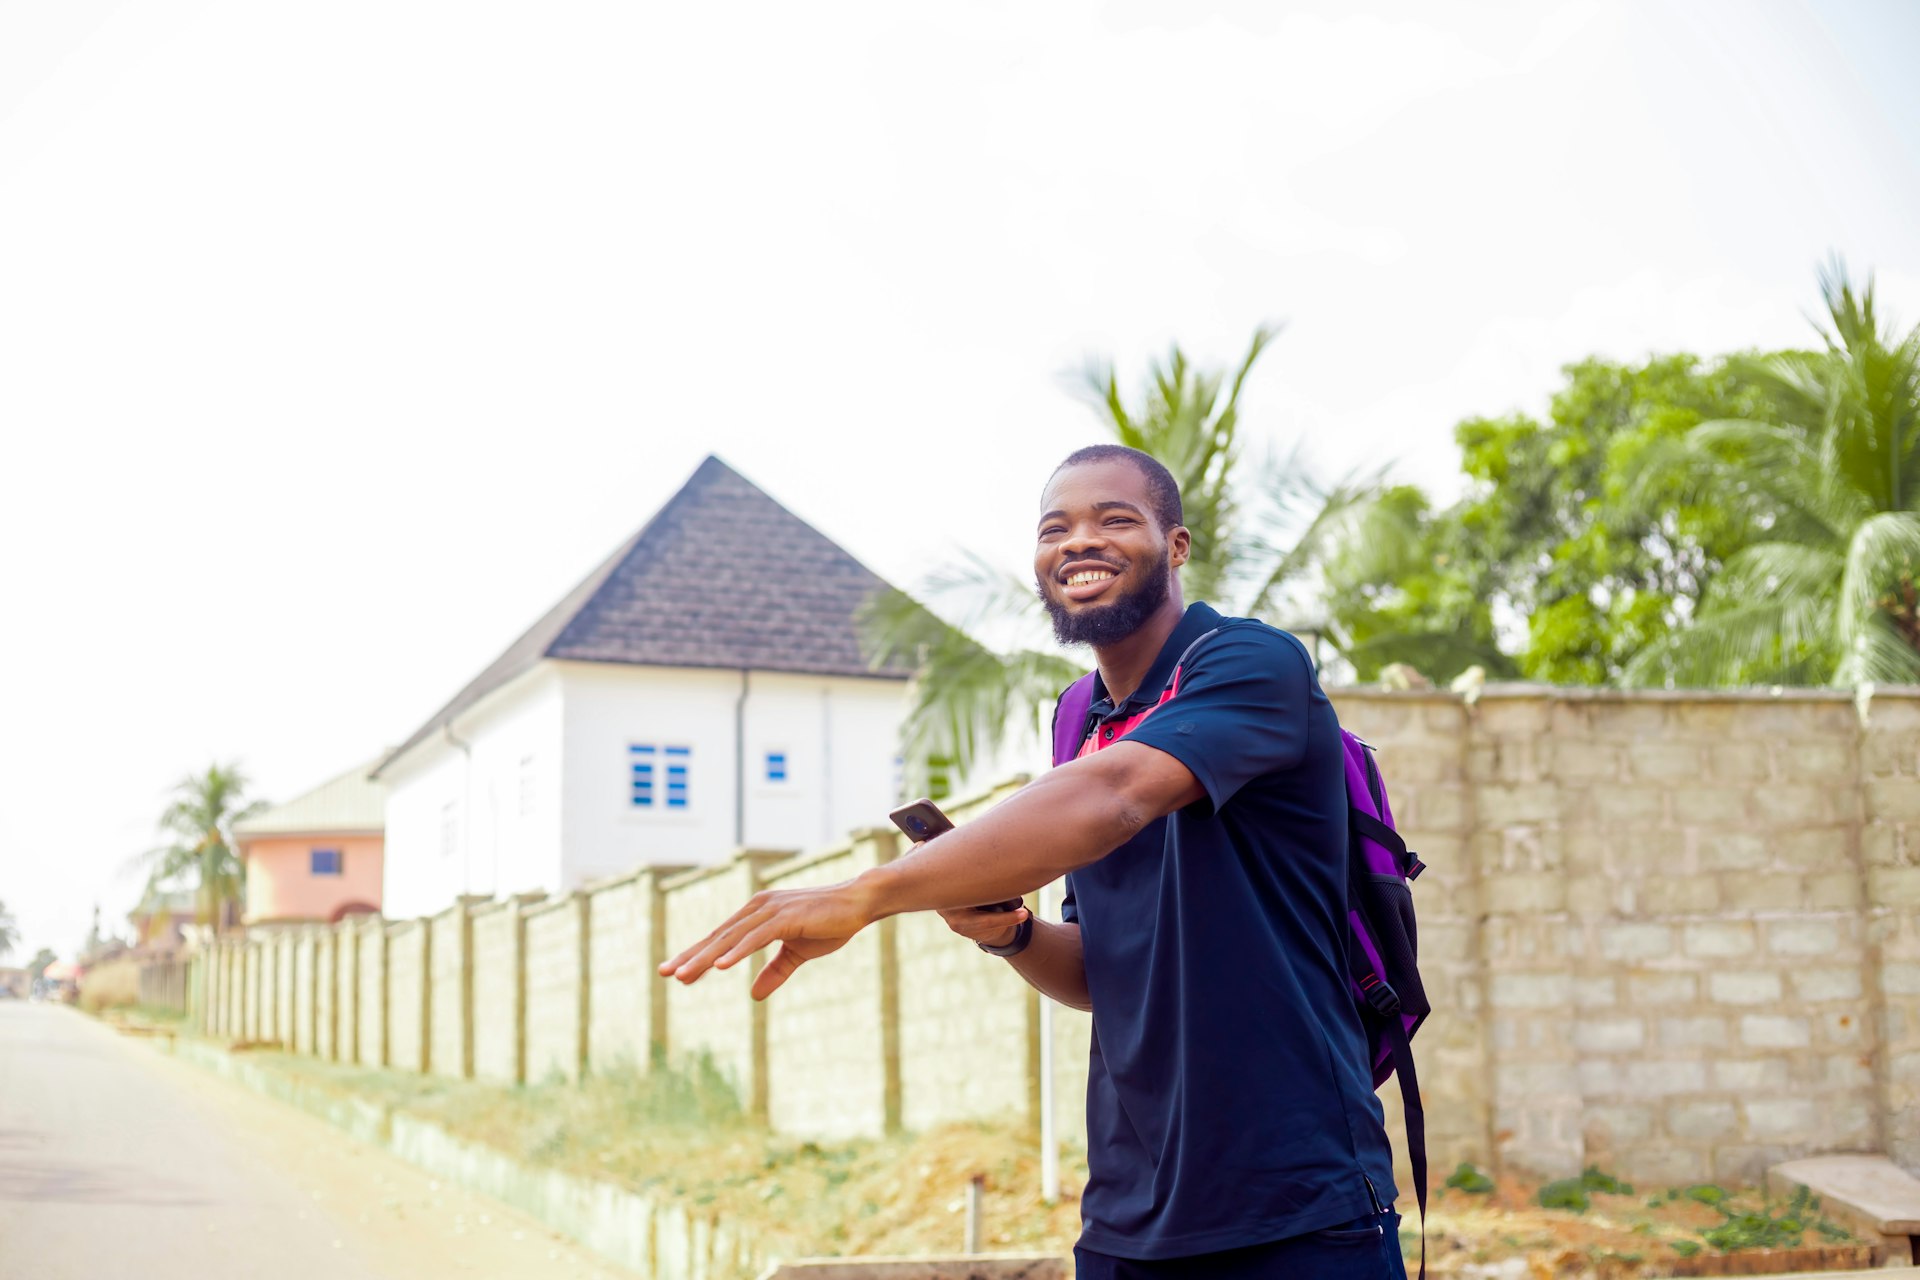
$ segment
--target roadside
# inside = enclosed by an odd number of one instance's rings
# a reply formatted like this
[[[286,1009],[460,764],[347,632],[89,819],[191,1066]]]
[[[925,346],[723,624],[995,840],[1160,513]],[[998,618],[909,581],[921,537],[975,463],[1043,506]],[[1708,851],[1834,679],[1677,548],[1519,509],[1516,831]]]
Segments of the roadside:
[[[623,1273],[532,1220],[471,1192],[435,1180],[307,1115],[229,1086],[64,1006],[0,1002],[0,1275],[62,1280],[131,1274],[162,1280],[411,1280],[508,1275],[534,1280],[614,1280]]]
[[[614,1072],[572,1086],[559,1081],[519,1089],[336,1064],[261,1047],[234,1053],[216,1042],[183,1035],[183,1052],[220,1065],[314,1109],[351,1108],[349,1124],[415,1122],[514,1168],[568,1174],[582,1187],[618,1188],[729,1234],[734,1247],[765,1257],[950,1254],[961,1247],[968,1181],[985,1176],[983,1247],[1001,1252],[1068,1254],[1078,1231],[1077,1193],[1086,1176],[1083,1154],[1068,1153],[1061,1203],[1040,1203],[1038,1147],[1013,1123],[959,1124],[896,1139],[820,1142],[769,1134],[744,1117],[732,1092],[711,1071]],[[1867,1265],[1864,1249],[1810,1203],[1769,1202],[1756,1191],[1710,1186],[1635,1189],[1599,1171],[1544,1187],[1510,1178],[1494,1182],[1465,1167],[1436,1189],[1427,1234],[1431,1275],[1496,1280],[1631,1280],[1694,1275],[1773,1275]],[[1401,1245],[1411,1259],[1419,1258],[1419,1220],[1408,1212]]]

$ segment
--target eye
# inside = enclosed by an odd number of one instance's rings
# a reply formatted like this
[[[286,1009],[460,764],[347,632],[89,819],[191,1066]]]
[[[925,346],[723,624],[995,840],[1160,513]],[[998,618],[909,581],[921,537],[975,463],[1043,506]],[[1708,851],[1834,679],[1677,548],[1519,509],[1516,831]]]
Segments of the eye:
[[[1040,537],[1056,536],[1065,532],[1064,526],[1050,525],[1043,528],[1040,532]]]

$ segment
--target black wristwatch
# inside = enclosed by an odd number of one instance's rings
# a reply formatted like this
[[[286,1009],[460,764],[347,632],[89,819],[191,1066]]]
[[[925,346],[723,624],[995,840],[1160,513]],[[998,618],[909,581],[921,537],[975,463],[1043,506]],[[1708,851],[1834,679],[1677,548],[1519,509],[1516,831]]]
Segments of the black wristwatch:
[[[1003,958],[1009,958],[1017,955],[1024,951],[1030,943],[1033,932],[1033,919],[1031,914],[1017,925],[1014,937],[1008,944],[997,946],[981,942],[976,944],[986,953]]]

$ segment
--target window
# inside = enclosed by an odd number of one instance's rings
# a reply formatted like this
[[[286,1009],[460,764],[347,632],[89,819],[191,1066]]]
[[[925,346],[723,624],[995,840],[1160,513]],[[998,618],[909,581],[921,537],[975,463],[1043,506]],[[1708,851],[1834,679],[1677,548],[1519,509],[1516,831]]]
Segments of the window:
[[[629,746],[630,774],[630,805],[639,808],[652,808],[655,801],[655,769],[656,747],[651,744],[634,744]]]
[[[314,876],[339,876],[343,874],[343,856],[341,850],[329,848],[312,848],[310,852],[310,873]]]
[[[785,751],[767,751],[765,755],[765,780],[769,783],[784,783],[788,780],[787,757]]]
[[[632,808],[686,810],[689,806],[690,747],[652,744],[629,744],[629,803]]]

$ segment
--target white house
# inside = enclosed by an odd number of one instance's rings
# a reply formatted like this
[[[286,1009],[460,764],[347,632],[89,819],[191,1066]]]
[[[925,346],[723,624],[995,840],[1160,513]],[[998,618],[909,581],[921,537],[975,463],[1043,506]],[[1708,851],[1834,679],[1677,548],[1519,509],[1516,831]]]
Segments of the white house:
[[[437,911],[461,893],[556,892],[648,862],[720,861],[738,847],[814,847],[842,838],[852,828],[880,823],[897,800],[897,741],[910,671],[870,670],[861,653],[854,614],[885,582],[717,458],[709,457],[655,517],[378,766],[372,775],[387,785],[384,913],[398,918]]]

